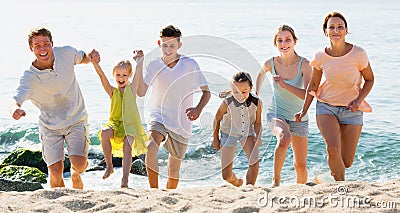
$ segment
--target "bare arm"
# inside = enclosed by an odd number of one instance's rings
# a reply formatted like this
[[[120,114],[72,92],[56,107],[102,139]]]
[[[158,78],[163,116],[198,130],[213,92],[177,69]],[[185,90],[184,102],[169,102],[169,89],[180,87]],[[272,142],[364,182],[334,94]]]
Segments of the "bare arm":
[[[255,90],[256,95],[259,95],[260,91],[264,81],[266,73],[270,71],[271,70],[271,66],[269,60],[268,60],[264,63],[263,67],[259,72],[257,76],[256,83],[256,92]]]
[[[209,101],[211,97],[211,92],[210,94],[209,87],[207,86],[204,86],[200,87],[202,91],[202,96],[197,106],[195,107],[197,108],[201,111],[203,110],[206,105]]]
[[[143,77],[143,71],[144,55],[142,50],[134,50],[133,52],[134,54],[133,59],[137,62],[135,74],[134,76],[133,83],[134,84],[136,88],[135,87],[136,94],[140,97],[146,96],[145,95],[149,86],[146,84],[145,83]]]
[[[95,69],[95,70],[99,77],[101,81],[103,87],[106,92],[109,96],[111,99],[113,93],[114,87],[111,86],[108,80],[99,64],[100,60],[100,56],[97,51],[92,51],[90,54],[91,61]]]
[[[93,49],[91,53],[90,52],[88,56],[88,54],[84,53],[83,59],[82,59],[81,63],[86,64],[87,64],[91,62],[91,59],[89,55],[93,52],[94,51]]]
[[[274,75],[274,79],[275,83],[279,84],[281,87],[287,90],[299,98],[303,100],[305,99],[306,89],[311,77],[311,66],[310,66],[308,61],[306,60],[304,60],[301,66],[302,74],[303,75],[304,89],[296,87],[286,83],[279,75],[275,76]]]
[[[189,120],[193,121],[197,119],[200,115],[202,111],[208,102],[211,96],[208,86],[204,86],[200,87],[202,91],[202,95],[200,100],[197,106],[193,108],[194,107],[186,109],[186,113],[188,117]]]
[[[306,96],[303,107],[301,112],[295,114],[295,118],[297,122],[300,122],[301,120],[306,114],[313,100],[314,96],[309,93],[312,92],[312,91],[316,93],[318,89],[322,76],[322,70],[321,70],[314,67],[312,69],[312,76],[308,86]]]
[[[256,119],[254,124],[254,128],[256,135],[256,145],[260,146],[262,143],[261,136],[262,138],[262,102],[259,98],[256,114]]]
[[[374,82],[374,75],[370,66],[370,64],[368,64],[368,66],[364,69],[360,71],[365,81],[365,82],[357,98],[351,102],[349,103],[348,107],[351,111],[355,112],[358,110],[359,106],[361,103],[369,93],[371,90],[373,86]]]
[[[142,97],[146,94],[148,87],[144,82],[143,77],[143,69],[144,55],[142,50],[135,50],[133,51],[134,55],[133,58],[136,62],[136,68],[133,80],[132,87],[132,91],[140,97]]]
[[[223,115],[227,113],[227,106],[225,102],[222,102],[215,116],[213,124],[213,138],[212,147],[213,147],[217,150],[219,150],[221,147],[219,137],[220,123],[221,119],[222,121]]]

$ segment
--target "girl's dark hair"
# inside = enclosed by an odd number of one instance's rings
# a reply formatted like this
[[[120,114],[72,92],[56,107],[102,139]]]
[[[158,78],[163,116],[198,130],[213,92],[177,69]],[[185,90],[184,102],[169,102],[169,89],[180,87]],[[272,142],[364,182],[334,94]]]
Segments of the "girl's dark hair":
[[[249,73],[243,72],[237,72],[239,73],[235,73],[232,77],[232,80],[236,82],[244,82],[248,81],[249,85],[250,86],[252,87],[253,85],[251,77]]]
[[[231,82],[248,82],[250,87],[254,86],[253,85],[251,77],[249,73],[245,72],[238,72],[233,75],[232,78]],[[219,95],[220,98],[224,98],[228,96],[227,95],[231,94],[232,91],[230,90],[227,90],[220,92]]]

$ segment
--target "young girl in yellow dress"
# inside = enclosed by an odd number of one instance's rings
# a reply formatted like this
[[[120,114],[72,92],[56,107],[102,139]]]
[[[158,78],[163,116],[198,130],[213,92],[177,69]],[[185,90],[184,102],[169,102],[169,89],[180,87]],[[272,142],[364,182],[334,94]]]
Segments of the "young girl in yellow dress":
[[[143,128],[136,102],[136,95],[138,83],[137,81],[142,78],[138,75],[142,75],[143,60],[144,56],[142,50],[134,51],[134,55],[133,59],[137,62],[135,75],[131,84],[128,79],[132,76],[132,65],[128,60],[124,60],[117,63],[114,67],[112,73],[116,80],[117,87],[111,86],[99,64],[101,57],[93,55],[92,60],[93,65],[101,81],[103,87],[111,99],[110,117],[108,123],[104,124],[102,129],[99,134],[106,163],[106,170],[103,176],[103,180],[107,178],[114,172],[112,161],[112,154],[116,157],[122,157],[123,176],[121,182],[121,188],[128,187],[128,177],[130,172],[132,161],[132,156],[137,156],[146,153],[146,144],[148,138]]]

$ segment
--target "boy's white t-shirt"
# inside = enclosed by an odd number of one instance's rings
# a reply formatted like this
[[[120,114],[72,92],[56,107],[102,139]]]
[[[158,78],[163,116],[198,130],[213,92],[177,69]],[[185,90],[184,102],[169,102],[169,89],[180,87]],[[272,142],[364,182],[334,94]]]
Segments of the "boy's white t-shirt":
[[[144,83],[153,89],[152,90],[147,102],[150,112],[150,117],[148,122],[158,122],[164,125],[166,129],[176,133],[186,138],[192,137],[192,128],[191,121],[187,118],[186,113],[187,108],[193,107],[193,95],[195,91],[208,84],[196,61],[189,57],[182,55],[181,56],[177,64],[172,68],[168,67],[161,58],[156,58],[148,64],[144,78]]]
[[[24,101],[29,100],[40,110],[39,123],[50,129],[62,129],[74,124],[87,118],[87,113],[82,94],[75,76],[74,65],[81,63],[84,55],[84,51],[79,51],[74,48],[69,46],[63,47],[54,47],[53,50],[55,59],[53,69],[39,70],[35,67],[32,64],[29,69],[25,71],[15,92],[13,97],[21,106]]]

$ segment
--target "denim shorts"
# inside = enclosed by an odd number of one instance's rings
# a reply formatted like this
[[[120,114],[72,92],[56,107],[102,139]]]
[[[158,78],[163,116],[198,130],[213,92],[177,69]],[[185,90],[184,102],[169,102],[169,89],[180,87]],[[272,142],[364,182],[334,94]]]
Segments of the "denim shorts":
[[[291,134],[294,136],[303,137],[307,137],[308,135],[308,120],[303,121],[299,122],[289,120],[284,118],[284,117],[277,114],[272,113],[268,113],[267,116],[267,118],[268,126],[272,120],[272,119],[276,118],[286,122],[289,125]]]
[[[347,107],[343,106],[334,106],[323,102],[317,101],[316,109],[316,113],[317,117],[319,115],[326,114],[335,116],[340,124],[349,124],[354,125],[363,126],[363,112],[359,110],[355,112],[350,111]]]
[[[247,137],[252,136],[254,137],[255,135],[244,136],[236,137],[229,135],[221,131],[220,132],[220,140],[221,146],[231,147],[235,147],[236,146],[238,141],[241,143],[244,143],[247,138]]]

